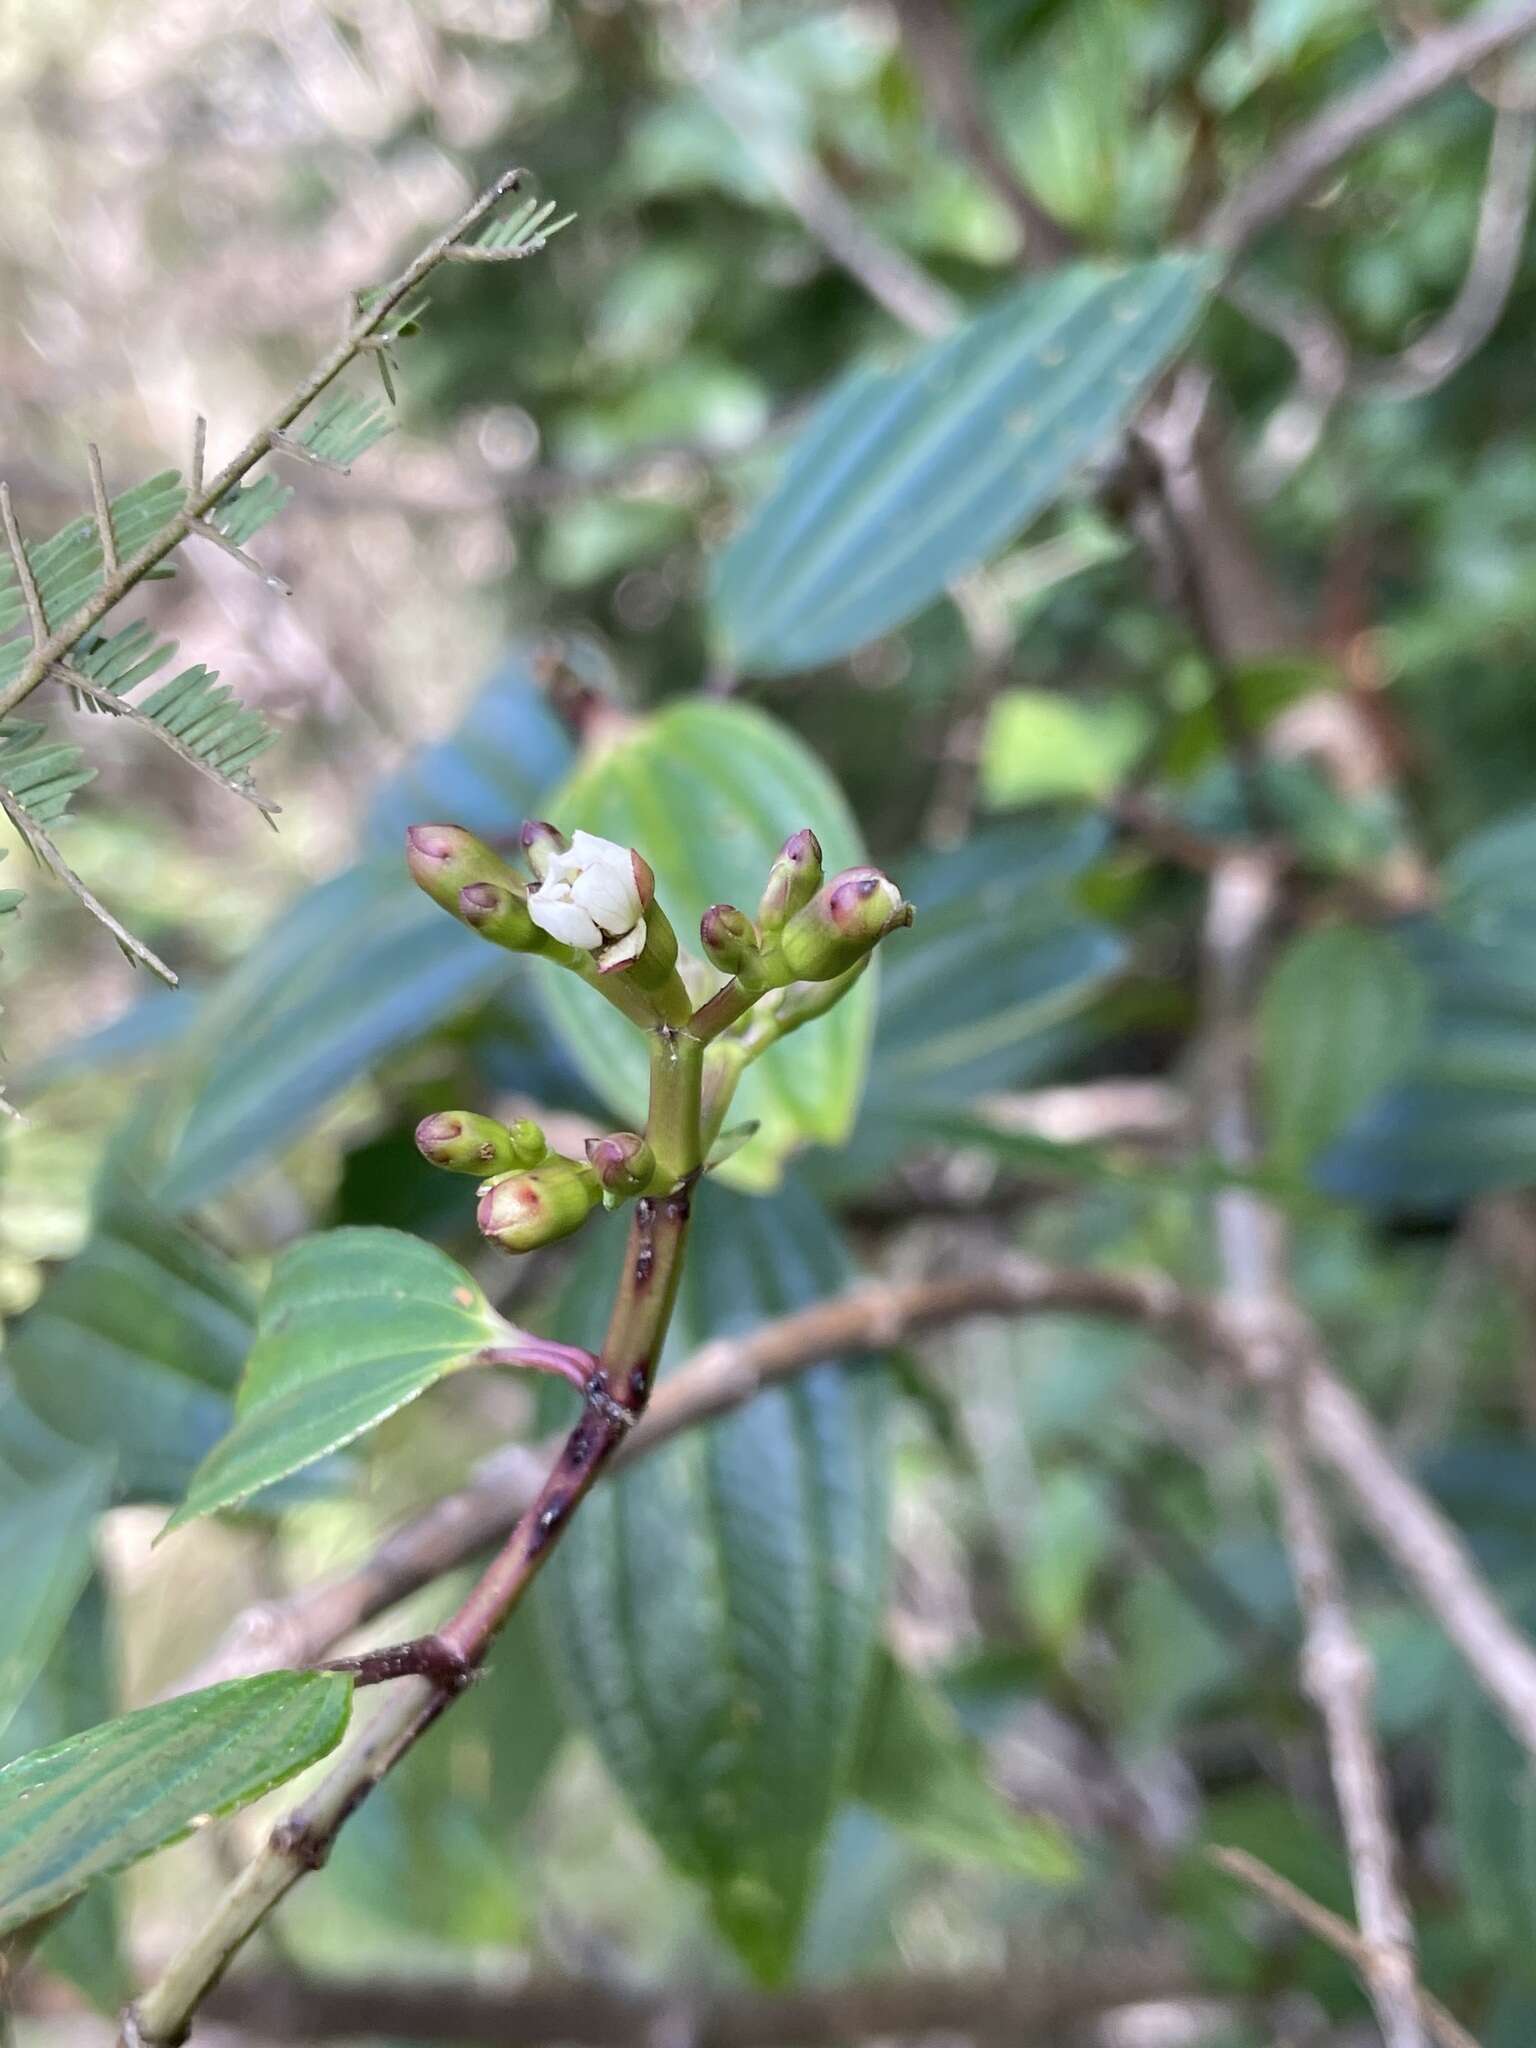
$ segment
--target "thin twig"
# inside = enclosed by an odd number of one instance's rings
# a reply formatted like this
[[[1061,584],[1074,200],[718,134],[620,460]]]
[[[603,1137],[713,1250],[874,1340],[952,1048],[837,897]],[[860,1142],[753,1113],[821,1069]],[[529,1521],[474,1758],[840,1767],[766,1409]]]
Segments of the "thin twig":
[[[1013,2047],[1023,2039],[1059,2040],[1079,2022],[1145,2003],[1199,1996],[1200,1979],[1174,1944],[1023,1960],[1001,1975],[905,1975],[784,1990],[627,1990],[591,1981],[493,1984],[411,1980],[240,1977],[212,1993],[204,2008],[209,2019],[268,2040],[324,2041],[371,2037],[486,2044],[486,2048],[542,2048],[552,2040],[577,2048],[637,2048],[637,2044],[677,2040],[693,2048],[779,2048],[784,2041],[825,2048],[871,2038],[958,2037]]]
[[[1532,206],[1532,172],[1536,162],[1536,111],[1517,105],[1500,105],[1494,111],[1487,165],[1472,248],[1464,278],[1449,308],[1395,357],[1361,363],[1351,377],[1351,389],[1367,396],[1403,399],[1424,396],[1438,388],[1486,342],[1498,324],[1519,272]]]
[[[1316,1344],[1290,1288],[1287,1234],[1281,1213],[1250,1189],[1233,1185],[1214,1197],[1217,1252],[1230,1314],[1249,1330],[1248,1365],[1262,1392],[1268,1416],[1270,1461],[1281,1502],[1285,1543],[1304,1621],[1303,1686],[1322,1718],[1362,1939],[1361,1971],[1387,2048],[1423,2048],[1413,1927],[1397,1875],[1398,1856],[1385,1777],[1371,1715],[1375,1671],[1348,1607],[1333,1539],[1308,1469],[1304,1386]],[[1237,1170],[1252,1168],[1257,1154],[1246,1082],[1254,987],[1277,898],[1274,865],[1251,855],[1236,855],[1212,876],[1204,935],[1205,1103],[1211,1144],[1225,1164]]]
[[[178,987],[180,978],[150,947],[131,933],[99,899],[70,867],[46,831],[36,823],[9,790],[0,785],[0,806],[36,858],[69,888],[89,914],[109,932],[120,949],[132,962],[145,966],[169,987]]]
[[[47,621],[35,577],[17,524],[8,484],[0,481],[0,519],[25,605],[35,650],[47,639]]]
[[[700,1171],[699,1094],[702,1054],[685,1055],[660,1037],[652,1040],[652,1091],[647,1130],[671,1137],[679,1149],[682,1178],[666,1194],[637,1201],[609,1326],[579,1419],[566,1438],[538,1493],[453,1615],[432,1636],[398,1647],[393,1668],[412,1674],[396,1679],[381,1709],[312,1793],[271,1830],[265,1842],[148,1990],[121,2016],[121,2048],[173,2048],[184,2040],[200,2001],[279,1902],[307,1875],[323,1866],[341,1827],[381,1780],[451,1704],[483,1663],[497,1634],[528,1590],[592,1486],[645,1410],[676,1294],[690,1218],[692,1189]]]
[[[679,27],[668,39],[672,51],[697,88],[747,148],[783,200],[815,240],[881,305],[911,332],[928,338],[950,331],[961,316],[958,299],[870,228],[813,158],[761,106],[751,84],[699,27]]]
[[[188,505],[194,504],[203,489],[206,457],[207,423],[205,416],[198,415],[195,419],[189,472]]]
[[[1473,244],[1464,277],[1450,306],[1398,354],[1379,357],[1353,356],[1341,327],[1327,310],[1267,278],[1251,273],[1229,279],[1223,295],[1257,326],[1284,342],[1298,366],[1295,387],[1275,408],[1262,431],[1252,467],[1255,488],[1270,497],[1313,455],[1334,407],[1348,394],[1399,401],[1422,397],[1439,388],[1481,348],[1497,326],[1517,277],[1531,213],[1536,147],[1536,109],[1501,102],[1496,105]]]
[[[738,1408],[766,1388],[829,1358],[852,1359],[878,1353],[922,1331],[984,1316],[1079,1313],[1142,1324],[1198,1358],[1214,1358],[1242,1376],[1255,1376],[1251,1330],[1162,1276],[1054,1268],[1012,1255],[974,1273],[925,1281],[871,1284],[704,1347],[662,1382],[621,1457],[641,1457],[667,1438]],[[1345,1487],[1357,1515],[1452,1642],[1520,1743],[1536,1756],[1536,1651],[1505,1615],[1458,1534],[1424,1493],[1397,1468],[1375,1424],[1356,1397],[1313,1355],[1303,1382],[1303,1417],[1310,1446]],[[315,1660],[380,1612],[503,1538],[536,1491],[547,1459],[540,1449],[514,1445],[487,1460],[473,1481],[394,1532],[358,1566],[277,1602],[261,1603],[237,1618],[213,1652],[181,1680],[178,1691]]]
[[[1205,1852],[1212,1864],[1262,1897],[1363,1972],[1368,1947],[1356,1929],[1244,1849],[1214,1845]],[[1440,2048],[1480,2048],[1476,2040],[1430,1992],[1419,1989],[1419,2011]]]
[[[1080,251],[1079,239],[1028,190],[998,143],[988,122],[973,63],[966,24],[949,0],[894,0],[894,8],[911,69],[922,85],[938,119],[951,140],[1012,215],[1023,239],[1024,267],[1038,270],[1063,263]]]
[[[105,575],[101,587],[51,634],[36,639],[32,655],[0,695],[0,718],[15,709],[46,677],[52,667],[135,586],[188,536],[194,523],[211,513],[228,492],[270,453],[274,443],[360,352],[364,344],[384,323],[391,312],[445,260],[456,243],[517,186],[521,173],[512,169],[486,188],[453,224],[423,248],[350,324],[342,337],[229,462],[187,500],[181,511],[113,572]]]
[[[1358,87],[1324,107],[1318,115],[1294,132],[1239,188],[1217,204],[1199,232],[1198,241],[1231,262],[1304,199],[1356,148],[1443,88],[1536,31],[1536,0],[1514,0],[1514,4],[1488,7],[1428,35]]]
[[[294,590],[285,580],[266,568],[231,539],[209,520],[199,519],[192,522],[189,529],[189,538],[204,540],[229,556],[279,594],[290,598]]]
[[[87,443],[87,462],[94,514],[102,556],[104,574],[110,576],[116,573],[119,566],[115,534],[99,449],[95,442]]]
[[[348,477],[351,472],[348,466],[318,452],[303,441],[284,432],[274,432],[270,437],[272,450],[334,475]]]

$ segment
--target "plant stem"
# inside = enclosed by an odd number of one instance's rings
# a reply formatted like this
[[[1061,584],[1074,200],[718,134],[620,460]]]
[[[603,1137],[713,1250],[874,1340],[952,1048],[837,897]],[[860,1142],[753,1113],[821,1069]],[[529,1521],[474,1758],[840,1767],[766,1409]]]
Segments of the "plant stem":
[[[448,1706],[484,1658],[598,1475],[645,1410],[676,1295],[700,1153],[700,1098],[703,1046],[689,1035],[662,1026],[653,1033],[649,1140],[677,1177],[667,1191],[636,1203],[609,1327],[582,1413],[539,1491],[458,1611],[431,1637],[356,1661],[361,1676],[372,1678],[391,1662],[403,1672],[364,1734],[314,1793],[283,1820],[157,1983],[122,2017],[121,2048],[171,2048],[185,2040],[196,2007],[257,1927],[302,1877],[324,1864],[341,1826],[374,1787]]]
[[[697,1172],[702,1162],[701,1098],[704,1052],[703,1043],[693,1034],[663,1024],[650,1037],[650,1106],[645,1135],[657,1159],[658,1185],[669,1187],[682,1183]]]

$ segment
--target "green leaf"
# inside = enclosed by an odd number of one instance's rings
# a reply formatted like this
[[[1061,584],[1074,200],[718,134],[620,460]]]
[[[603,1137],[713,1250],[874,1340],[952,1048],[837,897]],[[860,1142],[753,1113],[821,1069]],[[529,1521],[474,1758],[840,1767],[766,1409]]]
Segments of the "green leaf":
[[[29,1484],[15,1479],[0,1466],[5,1495],[0,1501],[0,1583],[6,1590],[0,1614],[0,1731],[4,1730],[46,1663],[91,1573],[95,1522],[110,1496],[110,1460],[87,1457],[74,1462],[52,1478]]]
[[[1014,689],[1001,692],[991,706],[982,746],[980,775],[983,797],[993,809],[1068,797],[1103,798],[1118,786],[1150,737],[1151,721],[1142,701],[1124,694],[1092,702],[1078,702],[1057,690]]]
[[[842,1371],[830,1363],[760,1396],[744,1411],[681,1437],[595,1491],[553,1563],[539,1605],[550,1640],[602,1759],[671,1863],[704,1888],[718,1927],[759,1977],[779,1978],[790,1969],[821,1865],[824,1843],[853,1766],[883,1598],[887,1472],[885,1377],[876,1370]],[[830,1220],[794,1182],[772,1201],[752,1201],[711,1185],[700,1196],[666,1360],[677,1360],[706,1338],[745,1328],[843,1287],[849,1271]],[[600,1329],[612,1244],[596,1234],[592,1258],[579,1262],[566,1296],[567,1335],[582,1340]]]
[[[109,1719],[116,1710],[116,1678],[106,1598],[99,1574],[89,1580],[45,1668],[0,1743],[0,1765],[60,1741],[77,1730]],[[37,1963],[77,1984],[103,2014],[113,2014],[129,1996],[131,1988],[123,1958],[115,1887],[109,1881],[93,1885],[69,1907],[58,1911],[37,1943]]]
[[[394,423],[388,411],[374,400],[341,391],[324,399],[297,439],[317,460],[346,470],[372,446],[393,431]]]
[[[1277,1158],[1298,1168],[1311,1160],[1407,1069],[1422,1041],[1427,1001],[1423,978],[1402,948],[1385,933],[1349,926],[1334,926],[1306,933],[1288,947],[1268,979],[1259,1010],[1259,1058],[1270,1145]]]
[[[1045,1883],[1064,1884],[1078,1875],[1077,1859],[1061,1829],[1050,1820],[1013,1812],[989,1780],[982,1755],[940,1693],[906,1674],[887,1651],[878,1657],[866,1715],[865,1733],[850,1792],[933,1854],[947,1861],[986,1865]]]
[[[203,1238],[157,1211],[141,1191],[109,1165],[108,1187],[85,1248],[55,1271],[38,1301],[11,1331],[5,1355],[9,1373],[29,1410],[63,1440],[112,1454],[120,1498],[172,1501],[182,1494],[192,1469],[229,1426],[232,1400],[255,1322],[255,1296],[233,1264]]]
[[[28,557],[48,625],[56,629],[101,587],[103,553],[93,517],[82,514],[43,543],[27,545]],[[167,470],[109,501],[118,558],[126,560],[182,510],[183,490],[179,473]],[[32,651],[25,603],[7,550],[0,562],[0,687],[19,673]]]
[[[46,830],[66,819],[72,794],[95,778],[96,770],[83,765],[82,751],[75,745],[52,738],[39,723],[16,719],[0,724],[0,787],[34,824]]]
[[[915,352],[896,370],[858,369],[832,393],[800,436],[782,480],[720,560],[713,587],[714,625],[726,661],[747,674],[777,674],[832,661],[913,617],[959,576],[989,557],[1050,503],[1082,464],[1105,448],[1194,323],[1212,275],[1203,261],[1179,254],[1122,271],[1082,265],[1026,284],[945,338]]]
[[[329,1752],[340,1739],[350,1714],[351,1680],[340,1673],[278,1673],[225,1684],[116,1719],[20,1759],[0,1772],[0,1935],[62,1905],[90,1884],[182,1838],[204,1821],[247,1804]]]
[[[635,727],[575,775],[551,803],[550,814],[566,831],[581,827],[639,849],[655,870],[658,900],[671,917],[682,945],[696,948],[699,919],[711,904],[725,900],[753,913],[775,854],[790,833],[808,824],[821,839],[828,873],[861,860],[863,850],[846,801],[813,755],[791,734],[753,709],[737,704],[690,701],[673,705]],[[786,1157],[804,1142],[838,1145],[850,1129],[863,1083],[874,1002],[874,976],[868,973],[830,1014],[759,1060],[746,1074],[733,1105],[733,1120],[759,1122],[758,1135],[722,1167],[722,1179],[761,1191],[777,1185]],[[540,987],[550,1016],[586,1081],[637,1129],[646,1105],[647,1061],[641,1035],[572,977],[545,970]]]
[[[437,1248],[398,1231],[358,1227],[309,1236],[282,1254],[274,1268],[237,1402],[235,1426],[201,1464],[167,1531],[205,1513],[235,1504],[351,1441],[415,1398],[446,1373],[475,1364],[482,1349],[504,1335],[506,1326],[468,1275]]]

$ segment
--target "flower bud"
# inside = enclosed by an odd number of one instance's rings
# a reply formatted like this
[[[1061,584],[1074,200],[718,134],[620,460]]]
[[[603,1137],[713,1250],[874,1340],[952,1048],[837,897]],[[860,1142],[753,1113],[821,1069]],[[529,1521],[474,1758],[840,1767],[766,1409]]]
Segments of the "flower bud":
[[[535,1165],[542,1159],[546,1150],[542,1131],[526,1119],[509,1129],[494,1119],[466,1111],[446,1111],[426,1117],[416,1127],[415,1142],[424,1159],[442,1168],[483,1178]]]
[[[521,826],[520,843],[529,868],[537,881],[543,881],[553,857],[568,850],[570,842],[553,824],[540,820],[528,820]]]
[[[464,829],[453,825],[423,824],[407,828],[406,864],[416,884],[451,914],[460,916],[460,894],[468,885],[488,883],[504,888],[517,886],[513,872],[488,845]]]
[[[793,834],[785,843],[773,865],[759,908],[758,922],[765,933],[774,933],[810,901],[822,883],[822,850],[814,832],[807,828]]]
[[[488,881],[468,884],[460,893],[456,910],[461,920],[490,942],[511,950],[539,953],[549,950],[552,943],[548,934],[535,925],[528,912],[526,894],[518,885],[502,886]]]
[[[823,887],[785,926],[779,940],[784,963],[796,979],[821,982],[838,978],[858,963],[889,930],[912,923],[913,908],[904,902],[894,884],[877,869],[866,867],[846,870]]]
[[[700,927],[701,942],[707,958],[726,975],[736,976],[759,958],[756,929],[752,921],[739,909],[727,904],[715,904],[703,914]]]
[[[523,1253],[557,1241],[578,1230],[599,1198],[597,1179],[587,1166],[555,1154],[530,1171],[512,1172],[483,1189],[477,1208],[477,1222],[482,1233],[510,1253]]]
[[[655,1174],[655,1159],[650,1145],[639,1134],[621,1132],[585,1141],[587,1159],[607,1198],[626,1199],[646,1193]]]

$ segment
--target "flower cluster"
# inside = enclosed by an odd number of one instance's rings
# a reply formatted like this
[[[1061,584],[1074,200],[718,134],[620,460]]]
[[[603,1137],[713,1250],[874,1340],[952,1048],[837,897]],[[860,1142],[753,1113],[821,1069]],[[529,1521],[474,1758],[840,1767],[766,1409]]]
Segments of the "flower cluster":
[[[703,958],[726,980],[694,998],[710,971],[701,961],[680,964],[676,932],[656,899],[654,874],[640,853],[582,829],[569,838],[545,821],[529,821],[519,835],[521,874],[483,841],[457,826],[418,825],[407,832],[407,861],[414,879],[433,899],[492,944],[536,955],[577,974],[653,1039],[668,1086],[659,1109],[653,1073],[652,1120],[645,1133],[617,1132],[590,1138],[581,1159],[550,1151],[541,1128],[527,1120],[508,1126],[475,1112],[451,1110],[427,1117],[416,1130],[417,1147],[432,1164],[482,1181],[476,1217],[484,1235],[510,1252],[527,1251],[571,1234],[594,1209],[673,1189],[742,1141],[741,1131],[721,1134],[722,1119],[741,1071],[768,1046],[831,1008],[862,971],[880,939],[912,919],[912,908],[879,869],[856,866],[824,880],[821,846],[808,828],[791,836],[772,865],[755,918],[728,904],[712,905],[700,923]]]

